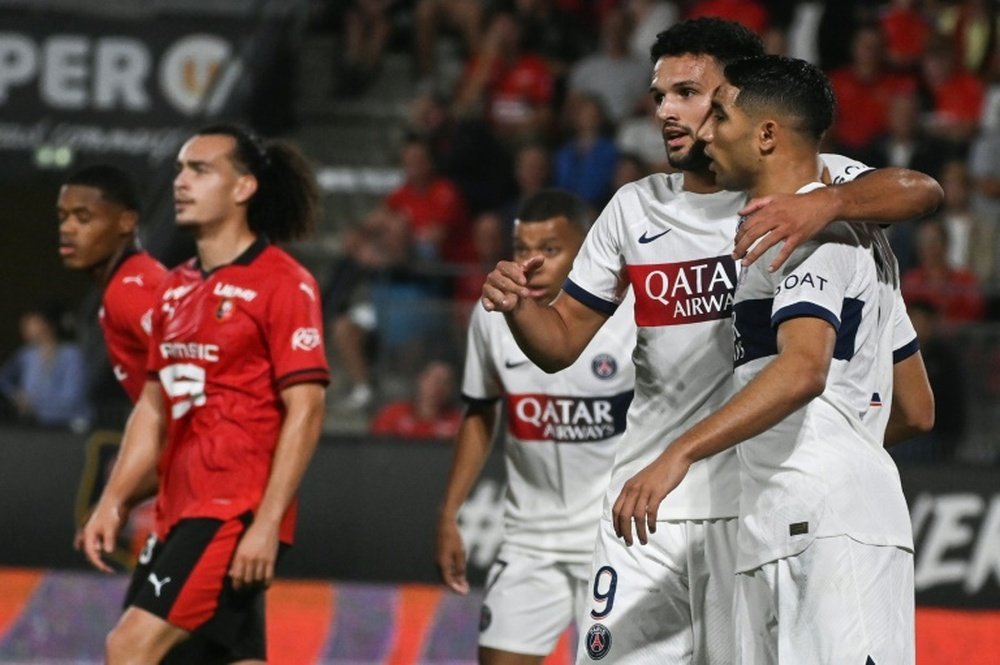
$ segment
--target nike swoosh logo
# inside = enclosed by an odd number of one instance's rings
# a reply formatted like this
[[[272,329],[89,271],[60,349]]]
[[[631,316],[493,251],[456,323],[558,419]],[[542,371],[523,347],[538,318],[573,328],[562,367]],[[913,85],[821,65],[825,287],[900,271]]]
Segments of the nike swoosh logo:
[[[641,244],[646,244],[651,242],[670,232],[673,229],[668,229],[658,234],[651,236],[647,236],[646,230],[639,238],[638,241]]]
[[[524,360],[515,362],[510,360],[505,360],[505,368],[512,369],[529,363],[529,360]]]

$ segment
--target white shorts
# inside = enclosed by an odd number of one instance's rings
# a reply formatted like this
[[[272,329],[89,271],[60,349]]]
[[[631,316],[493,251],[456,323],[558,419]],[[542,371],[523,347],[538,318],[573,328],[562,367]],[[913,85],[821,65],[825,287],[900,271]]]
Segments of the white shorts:
[[[725,519],[659,522],[647,544],[628,547],[615,534],[610,521],[601,519],[593,566],[590,608],[580,622],[580,641],[577,652],[577,665],[591,665],[600,659],[613,664],[731,665],[733,659],[732,600],[734,577],[737,518]]]
[[[803,552],[737,575],[734,608],[738,663],[745,665],[808,664],[819,665],[909,665],[914,664],[914,578],[912,553],[897,547],[864,545],[845,536],[818,538]]]
[[[564,631],[583,612],[587,596],[590,564],[570,563],[536,557],[502,547],[497,559],[488,573],[480,621],[479,646],[520,654],[544,656],[552,652]]]

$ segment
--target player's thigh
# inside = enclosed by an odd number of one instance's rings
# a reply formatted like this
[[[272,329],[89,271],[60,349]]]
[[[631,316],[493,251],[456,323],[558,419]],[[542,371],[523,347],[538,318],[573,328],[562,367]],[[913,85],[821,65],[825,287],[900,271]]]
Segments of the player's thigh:
[[[190,634],[186,631],[172,625],[163,619],[140,608],[130,607],[123,614],[107,638],[107,659],[109,664],[132,662],[159,662],[171,648],[187,639]]]
[[[578,595],[578,584],[560,563],[503,549],[488,573],[481,614],[479,644],[481,648],[530,656],[545,656],[553,650],[563,632],[574,619],[574,597]]]
[[[838,665],[846,663],[885,665],[910,665],[914,662],[913,587],[912,554],[898,548],[863,545],[846,537],[818,538],[802,553],[767,565],[774,569],[759,579],[769,588],[758,588],[755,594],[762,604],[771,595],[775,615],[769,620],[766,611],[742,618],[738,629],[743,655],[742,663],[815,663],[819,665]],[[776,659],[764,661],[753,659],[746,654],[761,654],[765,656],[776,653]]]
[[[692,662],[710,665],[733,663],[734,657],[733,600],[735,577],[736,538],[738,525],[738,518],[687,521],[689,550],[688,555],[689,589],[691,606],[693,651]]]
[[[682,523],[660,522],[646,545],[627,546],[615,535],[610,521],[601,520],[595,550],[590,587],[589,607],[580,621],[580,640],[577,652],[577,664],[584,665],[600,660],[626,665],[653,663],[690,663],[693,649],[691,608],[688,586],[687,553],[689,547],[687,530]]]
[[[810,662],[835,664],[856,662],[866,664],[869,660],[876,665],[912,665],[915,659],[913,563],[912,554],[898,547],[865,545],[845,536],[818,539],[803,554],[813,551],[805,560],[790,559],[786,570],[791,589],[803,589],[802,593],[792,598],[793,607],[798,610],[790,624],[782,621],[786,595],[779,590],[779,629],[781,650],[811,658]],[[782,662],[806,662],[799,657],[787,658],[781,657]],[[812,629],[812,638],[805,631],[812,626],[819,626]]]
[[[778,662],[778,612],[776,586],[777,563],[770,563],[756,569],[736,575],[733,605],[733,619],[735,639],[735,655],[734,662],[743,665],[773,665]]]

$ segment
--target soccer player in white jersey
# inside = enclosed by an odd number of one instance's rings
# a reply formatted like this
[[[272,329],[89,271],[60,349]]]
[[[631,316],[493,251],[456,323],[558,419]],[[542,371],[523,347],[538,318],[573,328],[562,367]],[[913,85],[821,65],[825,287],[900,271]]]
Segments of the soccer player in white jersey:
[[[621,275],[633,284],[637,330],[635,395],[615,461],[593,559],[592,600],[577,656],[581,664],[604,658],[613,663],[732,663],[731,605],[739,483],[737,459],[732,451],[694,465],[684,483],[658,509],[659,528],[647,547],[629,548],[613,533],[610,508],[625,481],[655,458],[671,440],[723,404],[732,393],[732,333],[729,318],[738,269],[731,256],[743,195],[720,191],[696,133],[708,115],[713,90],[723,82],[722,68],[729,62],[764,51],[758,38],[738,24],[710,17],[680,23],[659,35],[651,50],[654,67],[651,85],[669,162],[683,173],[654,175],[621,188],[595,223],[579,253],[563,291],[549,306],[531,299],[526,285],[542,261],[501,262],[488,277],[482,294],[485,309],[503,311],[521,348],[540,366],[553,372],[572,363],[621,301],[616,291]],[[775,261],[791,247],[835,219],[905,220],[930,212],[941,202],[941,188],[930,178],[911,171],[884,168],[851,182],[790,198],[776,197],[754,216],[756,234],[740,238],[745,249],[766,232],[762,246],[787,238]],[[825,160],[831,180],[850,179],[860,167],[837,168],[848,160]],[[789,207],[799,211],[787,224]]]
[[[737,664],[900,665],[914,662],[914,611],[911,525],[897,470],[882,444],[885,421],[874,395],[890,382],[893,351],[896,265],[881,230],[874,225],[838,222],[795,250],[780,271],[769,272],[762,260],[744,270],[736,287],[733,317],[736,394],[716,411],[672,441],[664,453],[624,485],[613,509],[616,530],[623,535],[656,528],[656,507],[676,489],[693,464],[738,444],[741,486],[734,612]],[[807,191],[822,187],[816,157],[819,144],[833,117],[835,97],[823,73],[807,62],[779,56],[755,56],[725,67],[726,82],[714,93],[711,116],[699,131],[719,184],[730,190],[748,189],[751,196]],[[776,246],[762,256],[765,261],[779,250]]]
[[[505,457],[508,484],[504,504],[505,541],[489,573],[480,624],[480,662],[492,665],[538,664],[549,654],[568,625],[581,615],[587,599],[594,539],[617,443],[625,427],[626,413],[633,394],[634,370],[630,355],[635,343],[635,323],[624,307],[593,339],[575,364],[551,376],[539,369],[519,349],[502,315],[476,308],[470,323],[462,392],[468,405],[459,431],[447,490],[438,526],[437,561],[444,582],[456,592],[467,593],[465,550],[456,517],[489,453],[501,399],[506,416]],[[566,191],[547,189],[528,199],[521,208],[514,229],[514,259],[521,261],[544,255],[546,265],[531,276],[531,297],[547,303],[558,294],[593,218],[585,203]]]

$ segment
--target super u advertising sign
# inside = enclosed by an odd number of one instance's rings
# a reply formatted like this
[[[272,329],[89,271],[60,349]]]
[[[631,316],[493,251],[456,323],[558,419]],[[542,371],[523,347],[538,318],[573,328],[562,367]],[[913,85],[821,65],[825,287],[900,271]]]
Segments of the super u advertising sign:
[[[22,151],[43,161],[49,149],[52,162],[41,166],[59,166],[60,152],[132,157],[153,163],[172,156],[194,122],[230,110],[241,89],[239,83],[248,69],[240,59],[249,30],[247,22],[232,18],[210,22],[211,29],[205,30],[207,21],[170,16],[148,21],[117,21],[50,12],[14,14],[3,12],[0,33],[0,151]]]

